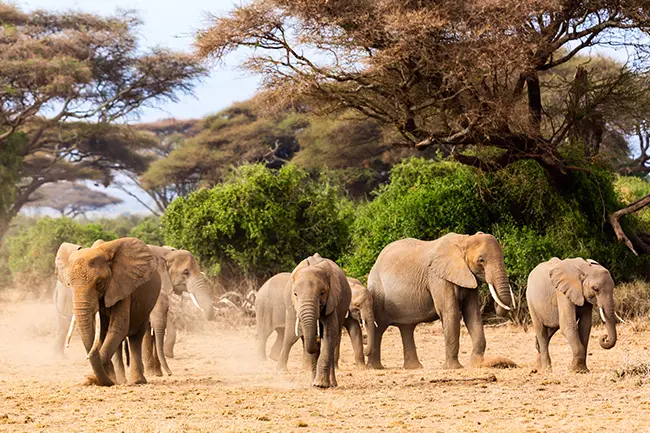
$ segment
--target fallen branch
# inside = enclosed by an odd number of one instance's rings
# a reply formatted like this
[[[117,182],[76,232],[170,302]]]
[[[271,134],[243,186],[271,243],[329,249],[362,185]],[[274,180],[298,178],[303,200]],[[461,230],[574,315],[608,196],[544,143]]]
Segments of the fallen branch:
[[[406,385],[408,386],[415,386],[428,383],[468,383],[474,382],[481,383],[485,382],[489,383],[498,381],[494,373],[484,377],[470,378],[440,378],[428,380],[429,381],[422,380],[418,382]]]
[[[609,216],[609,221],[614,231],[619,242],[624,243],[636,256],[638,254],[630,240],[621,227],[620,220],[625,215],[636,212],[641,209],[650,204],[650,195],[647,195],[626,207],[615,212]],[[647,250],[650,248],[643,248]]]

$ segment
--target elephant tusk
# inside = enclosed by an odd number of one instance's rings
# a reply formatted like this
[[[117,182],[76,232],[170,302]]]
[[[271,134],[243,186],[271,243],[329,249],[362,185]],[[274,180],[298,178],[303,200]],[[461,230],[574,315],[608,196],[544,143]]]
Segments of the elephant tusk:
[[[516,310],[516,302],[514,294],[510,285],[509,286],[510,294],[512,302],[512,308]]]
[[[623,323],[627,323],[618,315],[615,311],[615,315],[616,317],[619,321],[619,322]]]
[[[150,334],[153,338],[154,334],[154,329],[152,328],[150,328]]]
[[[361,325],[362,329],[365,328],[365,322],[362,318],[361,320]]]
[[[199,310],[203,311],[203,309],[198,303],[194,295],[195,294],[189,293],[189,295],[193,303]]]
[[[374,326],[377,327],[378,327],[378,325],[376,321],[374,321]]]
[[[320,325],[320,321],[317,321],[317,334],[318,338],[321,338],[322,337],[321,332]]]
[[[99,349],[100,344],[101,324],[100,315],[99,310],[95,316],[95,336],[93,344],[91,348],[86,357],[87,360],[96,353]]]
[[[493,285],[488,283],[488,285],[490,293],[497,304],[506,310],[511,310],[511,308],[506,305],[499,299],[493,286],[491,286]]]
[[[297,316],[295,326],[295,333],[296,337],[299,337],[299,319]]]
[[[70,343],[75,326],[76,322],[76,317],[73,313],[71,320],[68,332],[66,338],[66,343],[65,348],[69,348]]]
[[[345,319],[346,317],[346,320],[349,316],[349,311],[346,311]]]
[[[606,319],[602,307],[599,307],[599,311],[601,319],[604,322],[602,323],[606,323]]]

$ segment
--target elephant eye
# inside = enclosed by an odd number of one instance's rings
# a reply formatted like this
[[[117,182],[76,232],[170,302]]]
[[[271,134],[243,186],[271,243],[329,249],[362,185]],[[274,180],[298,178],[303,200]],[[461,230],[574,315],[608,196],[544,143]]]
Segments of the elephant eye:
[[[188,269],[186,269],[183,271],[183,275],[188,276],[189,276],[190,273]]]
[[[483,257],[481,256],[479,256],[478,259],[478,263],[480,264],[484,264],[485,261]]]
[[[597,286],[593,286],[593,290],[596,292],[600,291],[599,290],[599,287]]]
[[[297,297],[297,293],[295,292],[292,294],[296,297]]]

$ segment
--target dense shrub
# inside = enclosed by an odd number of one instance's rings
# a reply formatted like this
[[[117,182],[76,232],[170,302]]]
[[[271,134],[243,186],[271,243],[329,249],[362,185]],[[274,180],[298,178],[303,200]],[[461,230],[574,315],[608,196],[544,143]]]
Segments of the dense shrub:
[[[75,243],[84,246],[89,246],[97,239],[111,240],[118,237],[114,232],[107,231],[100,225],[95,223],[81,224],[68,218],[55,218],[45,217],[38,220],[33,226],[20,230],[16,235],[6,238],[6,249],[8,256],[8,266],[15,278],[15,283],[24,284],[28,282],[40,282],[47,281],[54,271],[54,262],[57,251],[61,243],[68,242]]]
[[[162,246],[164,243],[164,234],[160,225],[160,218],[155,216],[149,216],[144,218],[134,227],[130,230],[127,236],[137,238],[150,245],[158,245]]]
[[[406,237],[434,239],[450,231],[470,234],[480,230],[495,235],[504,247],[506,266],[513,285],[523,290],[528,274],[537,264],[554,256],[593,258],[609,268],[617,281],[628,280],[641,272],[646,259],[638,258],[615,240],[604,219],[607,213],[620,207],[612,176],[595,168],[590,172],[572,172],[563,177],[560,184],[552,184],[548,176],[535,161],[522,161],[495,173],[482,173],[474,169],[454,163],[417,159],[411,159],[395,167],[391,174],[390,183],[379,188],[373,201],[361,206],[351,232],[351,247],[343,262],[344,268],[353,275],[362,277],[368,273],[380,251],[390,242]],[[633,218],[626,224],[636,224]]]
[[[326,257],[337,259],[345,249],[348,241],[349,224],[352,220],[353,212],[351,204],[343,197],[340,190],[322,178],[317,182],[309,178],[306,172],[290,164],[277,171],[266,168],[262,165],[245,165],[238,168],[222,183],[208,190],[202,189],[184,198],[178,198],[169,206],[162,219],[167,244],[188,249],[198,256],[206,268],[213,274],[222,273],[222,277],[228,276],[225,270],[244,275],[262,278],[284,271],[289,271],[303,258],[317,252]]]

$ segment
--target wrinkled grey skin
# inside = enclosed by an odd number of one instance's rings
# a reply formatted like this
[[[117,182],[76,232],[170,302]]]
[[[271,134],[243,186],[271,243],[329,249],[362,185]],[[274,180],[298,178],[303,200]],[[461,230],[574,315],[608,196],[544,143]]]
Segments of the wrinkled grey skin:
[[[75,245],[63,243],[57,252],[56,261],[57,278],[72,292],[73,310],[79,332],[93,370],[86,383],[107,386],[113,385],[117,380],[111,359],[124,340],[128,337],[132,361],[128,383],[134,384],[146,383],[141,354],[141,343],[148,326],[149,315],[155,304],[160,291],[160,280],[156,271],[158,260],[148,249],[144,243],[134,238],[125,238],[80,249]]]
[[[301,262],[293,271],[284,292],[286,312],[284,341],[277,367],[280,371],[285,371],[290,350],[294,343],[302,336],[305,350],[309,355],[312,374],[312,385],[321,388],[336,387],[337,383],[335,372],[335,351],[340,342],[341,331],[349,306],[351,295],[349,284],[343,271],[332,261],[315,254]],[[296,324],[299,335],[296,335]]]
[[[355,367],[365,368],[365,359],[363,345],[363,338],[362,329],[365,327],[368,337],[368,350],[374,346],[376,330],[372,296],[369,290],[357,279],[349,277],[347,278],[351,291],[351,300],[346,319],[345,317],[344,325],[350,338],[353,350]],[[337,347],[336,354],[336,365],[338,369],[339,351],[339,347]]]
[[[203,312],[205,320],[210,320],[214,313],[211,291],[205,278],[202,274],[197,261],[189,251],[176,249],[169,247],[161,247],[149,245],[149,249],[157,257],[161,259],[161,264],[158,270],[162,284],[160,295],[150,316],[150,324],[152,332],[148,332],[143,341],[143,353],[146,372],[158,376],[162,376],[162,367],[169,376],[171,371],[167,364],[166,357],[173,358],[173,348],[175,341],[175,328],[172,324],[173,318],[169,309],[170,297],[174,293],[180,295],[185,291],[194,295]]]
[[[492,284],[501,301],[508,307],[512,306],[509,284],[505,268],[503,250],[494,236],[479,232],[473,236],[451,233],[433,241],[425,241],[408,238],[391,243],[382,250],[368,277],[368,287],[373,297],[375,319],[378,323],[374,344],[368,347],[368,367],[383,368],[381,361],[381,342],[384,331],[391,325],[399,327],[404,349],[404,369],[422,368],[418,359],[414,338],[414,330],[417,324],[442,319],[446,359],[443,368],[449,369],[462,368],[458,360],[461,317],[464,321],[472,340],[471,365],[477,367],[483,365],[486,345],[477,290],[479,280]],[[499,306],[496,313],[503,316],[508,312]]]
[[[555,257],[548,261],[541,263],[529,274],[526,297],[536,335],[537,361],[537,369],[552,370],[549,352],[549,341],[559,328],[562,332],[572,348],[573,357],[570,369],[575,372],[588,372],[586,361],[590,331],[592,326],[592,309],[594,305],[603,309],[606,322],[607,335],[601,337],[600,344],[604,349],[610,349],[615,346],[617,339],[616,325],[617,319],[614,309],[614,283],[608,270],[595,262],[577,258],[561,260]]]
[[[66,338],[70,325],[72,314],[72,292],[57,278],[53,294],[53,304],[56,312],[57,320],[57,328],[53,350],[53,354],[54,358],[59,359],[65,358],[64,350],[66,342]]]
[[[274,331],[278,334],[269,356],[272,360],[277,361],[281,352],[285,331],[285,323],[286,309],[284,299],[284,290],[290,278],[290,273],[286,272],[275,275],[265,282],[257,292],[255,304],[257,339],[257,356],[260,361],[266,361],[266,344],[269,337]]]

